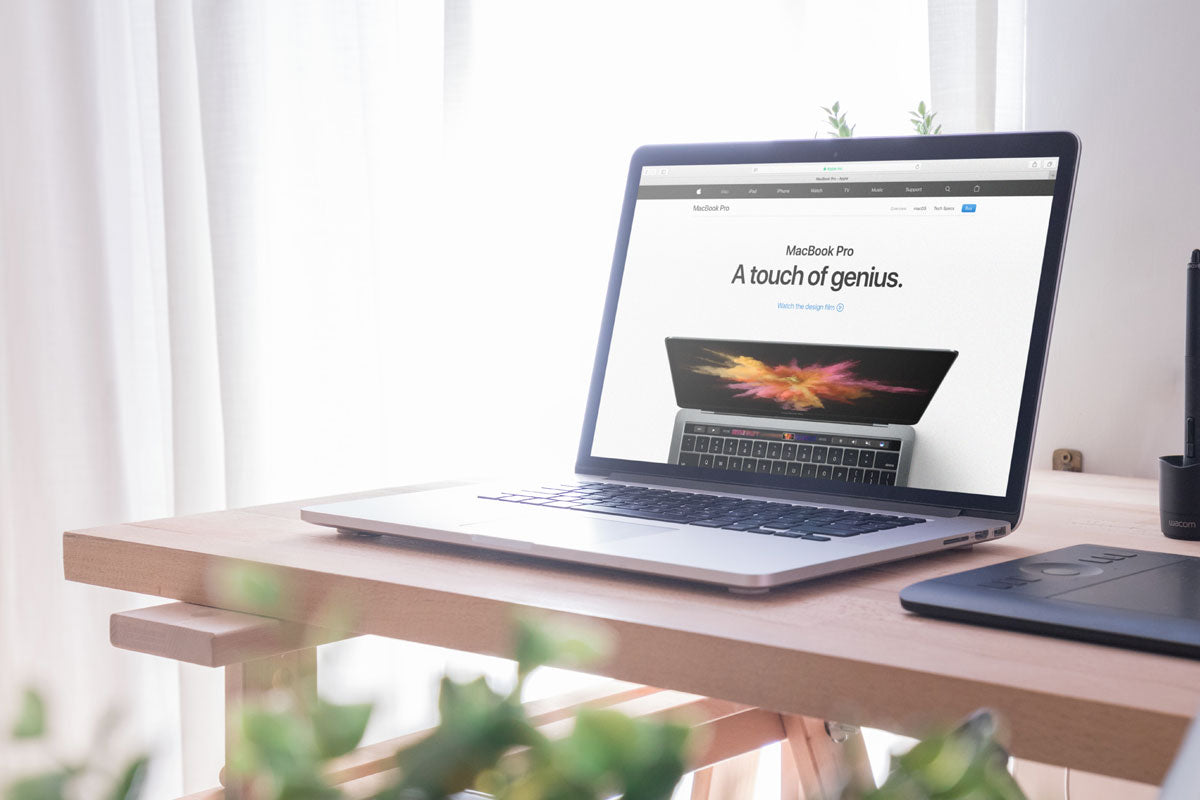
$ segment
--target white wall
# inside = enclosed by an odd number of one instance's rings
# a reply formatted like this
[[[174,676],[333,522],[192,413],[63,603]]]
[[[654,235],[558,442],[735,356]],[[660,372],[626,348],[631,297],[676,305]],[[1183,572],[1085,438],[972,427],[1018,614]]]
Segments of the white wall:
[[[1070,128],[1082,138],[1082,157],[1034,455],[1034,467],[1049,467],[1051,451],[1058,446],[1082,449],[1085,471],[1155,477],[1157,456],[1181,451],[1184,266],[1192,249],[1200,246],[1200,20],[1200,5],[1181,0],[1132,3],[1050,0],[1028,0],[1027,130]]]

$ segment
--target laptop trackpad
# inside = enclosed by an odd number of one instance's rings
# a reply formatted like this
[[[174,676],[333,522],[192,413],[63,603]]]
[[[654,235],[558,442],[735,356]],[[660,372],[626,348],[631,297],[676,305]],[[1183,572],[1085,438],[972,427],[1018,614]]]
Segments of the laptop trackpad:
[[[469,523],[459,526],[481,544],[487,544],[496,540],[578,549],[590,549],[599,545],[627,538],[668,531],[675,528],[656,525],[616,521],[580,516],[569,519],[556,519],[557,515],[530,514]]]

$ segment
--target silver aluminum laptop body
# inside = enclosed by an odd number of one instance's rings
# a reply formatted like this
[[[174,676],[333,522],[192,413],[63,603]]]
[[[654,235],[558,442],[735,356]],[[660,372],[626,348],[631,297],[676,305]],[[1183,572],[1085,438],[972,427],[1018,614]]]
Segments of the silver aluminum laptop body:
[[[547,480],[509,481],[330,503],[302,509],[303,520],[345,531],[397,536],[722,585],[734,591],[755,593],[785,584],[945,549],[989,542],[1007,535],[1019,522],[1028,472],[1030,451],[1079,145],[1071,133],[923,137],[832,142],[817,141],[647,147],[639,150],[633,160],[583,436],[575,472]],[[598,411],[640,176],[663,165],[791,163],[920,159],[928,175],[936,158],[1026,158],[1036,156],[1053,165],[1053,197],[1026,369],[1004,379],[1024,382],[1007,489],[990,496],[907,486],[914,472],[906,446],[901,478],[895,486],[866,486],[798,477],[720,472],[676,463],[684,424],[704,412],[678,411],[669,449],[662,447],[661,462],[619,460],[591,454]],[[580,483],[597,490],[616,483],[670,491],[906,516],[919,523],[843,538],[803,539],[596,513],[539,502],[503,502],[495,499],[517,490],[542,491],[546,497]],[[967,187],[954,184],[954,192],[975,193],[969,200],[983,204],[978,177],[972,176]],[[907,426],[892,426],[892,433],[912,445],[915,432]],[[939,192],[946,177],[936,177]]]
[[[904,508],[901,513],[925,517],[925,523],[863,536],[815,542],[659,522],[646,522],[572,510],[499,502],[480,498],[512,489],[538,485],[536,481],[504,485],[478,485],[333,503],[305,508],[301,517],[307,521],[351,531],[396,535],[717,584],[740,590],[758,590],[1003,536],[1010,530],[1004,521],[955,516],[945,509]],[[645,486],[701,491],[715,494],[760,499],[769,495],[723,490],[706,483],[637,482]],[[775,499],[807,504],[874,511],[889,510],[885,504],[850,505],[843,502],[818,502],[810,495],[786,495]],[[610,479],[627,485],[636,481],[618,476]],[[571,480],[595,481],[594,476],[574,476]]]

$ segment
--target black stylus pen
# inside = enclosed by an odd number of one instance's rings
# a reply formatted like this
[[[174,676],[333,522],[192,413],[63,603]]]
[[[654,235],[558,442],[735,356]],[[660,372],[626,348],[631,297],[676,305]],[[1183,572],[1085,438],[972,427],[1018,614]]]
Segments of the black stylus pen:
[[[1182,464],[1188,466],[1198,463],[1196,435],[1197,420],[1200,416],[1200,382],[1200,371],[1196,362],[1200,354],[1200,248],[1192,251],[1191,260],[1187,268],[1184,397],[1185,441]]]

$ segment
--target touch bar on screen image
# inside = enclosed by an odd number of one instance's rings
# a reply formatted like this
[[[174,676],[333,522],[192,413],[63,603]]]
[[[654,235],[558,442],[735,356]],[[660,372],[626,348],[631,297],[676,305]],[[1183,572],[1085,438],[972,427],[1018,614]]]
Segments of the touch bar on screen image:
[[[855,182],[828,184],[803,183],[642,185],[638,191],[638,199],[682,199],[699,197],[725,199],[826,199],[880,197],[885,198],[908,197],[1015,196],[1053,196],[1055,180],[1040,180],[889,182]]]

